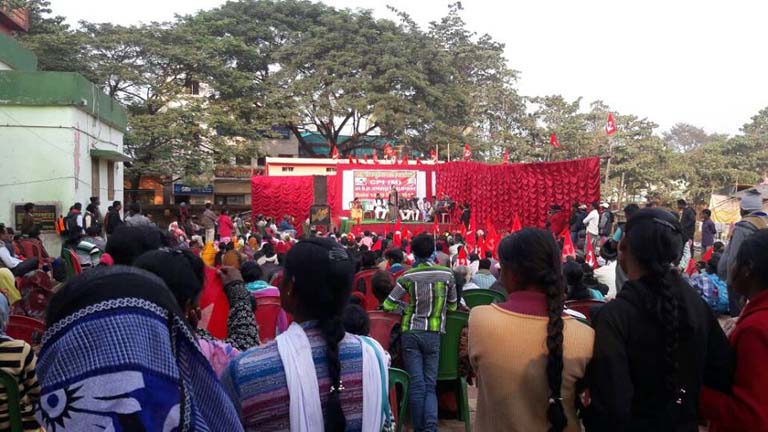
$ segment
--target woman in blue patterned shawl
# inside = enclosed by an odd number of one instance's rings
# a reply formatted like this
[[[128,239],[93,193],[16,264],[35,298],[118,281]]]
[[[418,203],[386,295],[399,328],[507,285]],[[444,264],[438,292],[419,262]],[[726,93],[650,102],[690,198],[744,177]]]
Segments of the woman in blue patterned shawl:
[[[51,300],[47,314],[46,331],[37,367],[41,391],[38,419],[48,432],[71,431],[157,431],[161,432],[206,431],[242,431],[237,413],[222,389],[209,364],[198,349],[195,339],[182,318],[174,297],[158,277],[139,269],[118,266],[106,268],[97,268],[70,281]]]

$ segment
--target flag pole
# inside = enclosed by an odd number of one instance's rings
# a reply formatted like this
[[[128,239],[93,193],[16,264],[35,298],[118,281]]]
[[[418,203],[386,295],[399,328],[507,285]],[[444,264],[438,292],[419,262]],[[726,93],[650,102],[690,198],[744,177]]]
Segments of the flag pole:
[[[450,148],[450,142],[448,142],[447,145],[448,161],[449,162],[451,161]]]
[[[607,160],[607,164],[605,174],[604,192],[608,190],[609,183],[609,179],[611,167],[612,152],[613,146],[613,140],[610,136],[608,137],[609,143],[609,148]]]

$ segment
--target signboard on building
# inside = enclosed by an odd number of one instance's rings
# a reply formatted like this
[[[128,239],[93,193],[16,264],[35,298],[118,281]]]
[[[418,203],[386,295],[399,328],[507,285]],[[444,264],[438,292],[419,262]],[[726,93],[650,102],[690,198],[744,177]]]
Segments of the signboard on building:
[[[58,206],[55,204],[39,204],[35,203],[35,207],[32,213],[34,217],[36,224],[41,227],[41,231],[55,231],[55,222],[58,212]],[[20,204],[14,204],[14,220],[16,229],[20,229],[23,219],[25,213],[24,208],[24,203]]]
[[[214,172],[216,177],[223,178],[243,178],[248,179],[252,176],[253,172],[251,167],[238,166],[221,166],[216,168]]]
[[[212,195],[214,191],[212,185],[202,187],[198,187],[188,186],[183,184],[175,183],[174,186],[174,195],[187,195],[191,196]]]
[[[398,192],[400,197],[407,198],[412,198],[416,196],[417,192],[417,170],[354,170],[353,181],[354,179],[354,197],[364,200],[373,200],[379,194],[386,199],[393,184]]]

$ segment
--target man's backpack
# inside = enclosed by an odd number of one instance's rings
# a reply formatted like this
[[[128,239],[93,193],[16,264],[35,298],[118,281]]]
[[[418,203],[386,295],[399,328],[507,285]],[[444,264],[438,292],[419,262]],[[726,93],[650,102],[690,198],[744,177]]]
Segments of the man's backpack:
[[[60,215],[55,221],[55,232],[59,235],[61,236],[66,235],[66,225],[64,219],[64,217]]]

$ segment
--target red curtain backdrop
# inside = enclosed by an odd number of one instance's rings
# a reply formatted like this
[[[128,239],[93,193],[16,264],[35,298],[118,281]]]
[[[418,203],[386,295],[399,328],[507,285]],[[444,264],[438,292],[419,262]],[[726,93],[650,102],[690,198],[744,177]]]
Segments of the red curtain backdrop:
[[[313,176],[287,176],[281,177],[253,176],[252,181],[252,189],[251,198],[253,215],[262,214],[267,217],[276,217],[278,223],[284,215],[290,215],[296,218],[296,223],[300,226],[309,216],[309,211],[314,199]]]
[[[437,173],[437,191],[440,197],[444,192],[458,204],[469,203],[480,227],[484,227],[488,218],[499,229],[509,230],[516,212],[524,226],[533,226],[544,227],[547,211],[552,204],[560,204],[567,212],[574,202],[587,203],[600,199],[600,178],[598,158],[585,159],[558,162],[525,164],[489,165],[476,162],[453,162],[439,165]]]
[[[409,168],[427,171],[428,194],[431,194],[431,171],[436,171],[436,191],[439,196],[446,192],[457,204],[469,203],[480,228],[484,228],[489,217],[498,230],[509,230],[515,214],[518,214],[524,226],[544,226],[548,209],[553,204],[558,204],[568,211],[574,202],[589,203],[600,199],[600,166],[598,158],[585,159],[557,162],[526,164],[489,165],[477,162],[453,162],[430,166],[410,166]],[[252,178],[252,207],[254,214],[279,217],[289,214],[303,222],[307,218],[314,199],[312,176],[282,177],[257,176]],[[338,166],[336,175],[327,177],[327,196],[333,219],[336,223],[340,216],[349,214],[342,211],[342,172],[351,169],[404,169],[404,166],[368,165],[347,164]]]

